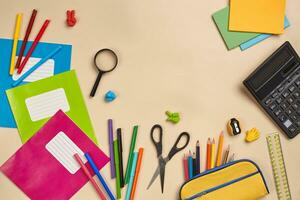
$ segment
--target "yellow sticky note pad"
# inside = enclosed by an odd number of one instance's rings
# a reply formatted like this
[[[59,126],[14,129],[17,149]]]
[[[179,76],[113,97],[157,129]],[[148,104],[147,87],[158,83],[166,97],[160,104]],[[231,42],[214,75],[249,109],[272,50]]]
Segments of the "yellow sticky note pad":
[[[284,22],[285,8],[286,0],[230,0],[230,11],[229,30],[232,31],[247,32],[264,33],[275,34],[279,34],[283,33],[284,29]]]

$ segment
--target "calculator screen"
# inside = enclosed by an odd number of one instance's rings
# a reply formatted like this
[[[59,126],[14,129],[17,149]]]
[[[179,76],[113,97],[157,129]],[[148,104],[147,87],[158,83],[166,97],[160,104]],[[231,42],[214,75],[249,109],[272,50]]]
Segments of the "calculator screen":
[[[285,51],[281,51],[276,54],[277,55],[273,57],[264,64],[264,67],[260,68],[258,72],[249,80],[252,86],[256,89],[258,89],[276,73],[281,67],[293,57],[291,53],[290,53],[288,49],[283,50]]]

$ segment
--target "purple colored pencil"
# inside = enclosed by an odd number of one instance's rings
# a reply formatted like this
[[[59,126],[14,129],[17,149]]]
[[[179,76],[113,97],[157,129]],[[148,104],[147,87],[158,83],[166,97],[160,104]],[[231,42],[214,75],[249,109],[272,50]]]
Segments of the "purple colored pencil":
[[[108,121],[108,125],[109,141],[109,146],[110,160],[111,176],[112,179],[115,178],[115,162],[114,155],[113,138],[113,123],[112,119],[109,119]]]

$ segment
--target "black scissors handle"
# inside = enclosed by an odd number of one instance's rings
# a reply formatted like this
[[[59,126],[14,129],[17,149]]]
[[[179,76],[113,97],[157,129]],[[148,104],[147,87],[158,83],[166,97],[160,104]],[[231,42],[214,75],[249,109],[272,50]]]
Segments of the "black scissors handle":
[[[156,148],[157,153],[157,157],[160,157],[158,156],[162,155],[162,138],[163,132],[162,127],[158,124],[154,125],[151,129],[150,133],[151,135],[151,139]],[[156,141],[154,137],[155,128],[156,129],[158,129],[159,139],[159,141]]]
[[[190,139],[190,135],[186,132],[182,132],[178,137],[176,141],[170,151],[168,155],[168,159],[171,160],[172,157],[177,153],[185,148],[188,144]],[[179,147],[178,146],[179,143],[181,139],[182,138],[185,137],[186,139],[185,144],[183,146]]]

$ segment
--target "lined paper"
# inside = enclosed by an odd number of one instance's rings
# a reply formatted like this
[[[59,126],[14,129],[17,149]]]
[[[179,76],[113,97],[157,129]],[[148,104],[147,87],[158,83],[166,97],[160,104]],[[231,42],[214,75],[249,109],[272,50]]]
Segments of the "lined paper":
[[[74,158],[74,154],[78,154],[84,163],[88,162],[87,161],[82,151],[65,133],[61,131],[54,137],[52,139],[46,146],[46,149],[56,158],[58,162],[64,166],[71,174],[75,174],[80,168],[80,166]]]
[[[52,116],[60,109],[65,112],[69,111],[71,109],[70,108],[65,92],[63,88],[60,88],[47,92],[25,99],[25,101],[30,117],[32,121],[36,121],[47,118]]]
[[[49,59],[44,63],[37,69],[33,72],[27,77],[22,81],[26,82],[32,82],[49,77],[50,77],[54,75],[54,70],[55,62],[53,59]],[[14,81],[18,80],[20,76],[21,76],[25,73],[37,63],[42,59],[40,58],[38,58],[30,57],[24,68],[20,74],[17,73],[17,70],[14,70],[14,73],[12,77]],[[24,60],[24,57],[23,58]]]

